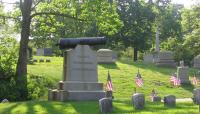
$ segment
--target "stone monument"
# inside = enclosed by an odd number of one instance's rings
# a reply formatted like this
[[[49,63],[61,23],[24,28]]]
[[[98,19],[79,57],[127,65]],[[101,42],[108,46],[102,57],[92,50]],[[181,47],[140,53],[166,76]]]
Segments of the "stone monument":
[[[193,90],[193,102],[198,105],[200,105],[200,88],[197,88]]]
[[[194,62],[193,67],[196,68],[200,68],[200,55],[199,55],[195,57],[193,61]]]
[[[132,97],[132,103],[136,110],[138,110],[139,108],[139,110],[144,108],[145,102],[145,98],[144,94],[140,93],[135,93]]]
[[[97,59],[98,63],[115,63],[116,61],[117,60],[113,58],[113,54],[114,55],[112,50],[108,49],[99,49],[97,52]]]
[[[103,114],[108,113],[113,111],[112,99],[108,98],[103,98],[99,100],[99,104],[100,112]]]
[[[163,66],[172,67],[176,67],[176,64],[173,58],[173,53],[169,51],[165,51],[161,52],[159,52],[158,51],[157,58],[156,62],[155,62],[157,66]]]
[[[173,95],[166,95],[168,96],[164,96],[164,104],[165,106],[174,107],[176,104],[176,97]]]
[[[97,55],[95,51],[91,50],[89,46],[87,45],[83,45],[77,44],[75,48],[76,49],[71,49],[64,51],[63,73],[63,81],[59,81],[59,85],[57,90],[50,90],[49,93],[49,100],[67,101],[68,100],[98,100],[104,97],[105,97],[105,91],[103,91],[103,83],[99,83],[98,81],[97,64]],[[74,47],[74,46],[75,45],[71,46]]]
[[[181,66],[177,67],[177,76],[180,80],[182,85],[183,84],[187,84],[190,83],[189,76],[189,68],[186,66],[184,66],[184,61],[182,61],[181,60],[180,65]]]

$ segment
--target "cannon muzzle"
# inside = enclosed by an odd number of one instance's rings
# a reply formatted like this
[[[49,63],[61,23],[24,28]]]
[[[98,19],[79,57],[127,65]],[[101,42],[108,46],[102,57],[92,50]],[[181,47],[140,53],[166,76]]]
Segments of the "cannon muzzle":
[[[56,45],[58,45],[60,49],[73,48],[75,48],[78,44],[83,45],[91,45],[89,46],[96,45],[101,45],[106,43],[107,39],[103,37],[89,37],[85,38],[64,38],[60,39],[58,44]]]

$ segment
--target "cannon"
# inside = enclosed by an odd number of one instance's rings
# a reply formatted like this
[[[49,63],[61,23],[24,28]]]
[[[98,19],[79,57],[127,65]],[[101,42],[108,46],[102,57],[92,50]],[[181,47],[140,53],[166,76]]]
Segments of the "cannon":
[[[61,38],[59,41],[57,45],[58,45],[60,49],[73,48],[75,48],[78,44],[83,45],[90,45],[90,46],[94,45],[98,45],[105,44],[107,40],[106,38],[102,37],[89,37],[85,38]]]

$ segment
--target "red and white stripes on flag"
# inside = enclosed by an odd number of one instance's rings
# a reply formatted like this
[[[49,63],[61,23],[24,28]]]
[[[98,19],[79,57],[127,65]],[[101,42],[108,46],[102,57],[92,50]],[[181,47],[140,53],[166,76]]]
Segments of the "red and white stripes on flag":
[[[198,80],[195,75],[194,77],[193,75],[192,82],[193,85],[198,85]]]
[[[137,77],[135,82],[138,87],[142,87],[143,86],[143,82],[142,78],[139,78]]]
[[[138,72],[136,76],[135,82],[138,87],[142,87],[143,85],[143,81],[141,76],[139,72],[139,69]]]
[[[177,78],[175,74],[171,76],[170,79],[170,83],[174,85],[175,86],[180,86],[181,84],[180,78]]]
[[[107,79],[106,90],[108,91],[112,91],[113,89],[113,87],[110,75],[109,71],[108,70],[108,75]]]

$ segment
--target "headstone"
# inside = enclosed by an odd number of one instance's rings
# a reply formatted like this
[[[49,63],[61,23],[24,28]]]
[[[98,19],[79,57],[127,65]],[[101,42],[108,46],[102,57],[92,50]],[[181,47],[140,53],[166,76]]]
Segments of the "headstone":
[[[52,48],[44,48],[44,56],[52,56],[52,52],[53,54],[52,49]]]
[[[51,62],[51,59],[46,59],[46,62]]]
[[[44,62],[44,59],[40,59],[39,62]]]
[[[198,105],[200,105],[200,88],[197,88],[193,90],[193,102]]]
[[[195,57],[193,61],[194,63],[193,67],[196,68],[200,68],[200,55],[199,55]]]
[[[39,56],[44,56],[44,49],[40,48],[37,48],[36,55]]]
[[[190,83],[189,76],[189,68],[187,67],[178,67],[177,70],[177,75],[181,82],[181,84],[186,84]]]
[[[156,65],[159,66],[174,67],[176,67],[176,64],[173,58],[173,53],[169,51],[165,51],[163,52],[159,52],[157,56],[157,58]]]
[[[168,96],[164,96],[164,104],[165,106],[174,107],[176,104],[176,97],[173,95],[166,95]]]
[[[113,58],[113,51],[109,49],[99,49],[97,52],[97,59],[98,63],[113,63],[117,60]]]
[[[3,99],[1,103],[8,103],[9,101],[7,99]]]
[[[144,57],[144,63],[153,63],[154,59],[154,58],[153,54],[148,54],[144,55],[143,59]]]
[[[37,62],[37,59],[33,59],[33,62]]]
[[[55,89],[53,90],[49,90],[48,96],[48,100],[57,101],[61,100],[60,99],[60,94],[59,90]]]
[[[145,99],[144,94],[140,93],[135,93],[132,97],[132,103],[136,110],[138,110],[139,108],[139,110],[144,108],[145,103]]]
[[[161,97],[157,96],[154,96],[152,99],[153,102],[161,102]]]
[[[73,100],[98,100],[104,97],[105,97],[105,91],[103,91],[103,83],[99,83],[98,81],[97,68],[97,57],[96,52],[92,51],[88,45],[77,45],[75,49],[68,50],[64,52],[63,72],[63,83],[62,87],[58,88],[60,89],[62,88],[62,92],[61,90],[59,90],[60,94],[60,101]]]
[[[107,98],[103,98],[99,100],[99,104],[100,112],[103,114],[108,113],[113,111],[112,100],[113,99]]]

